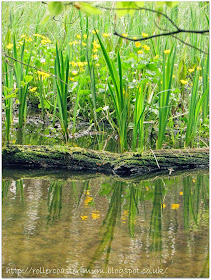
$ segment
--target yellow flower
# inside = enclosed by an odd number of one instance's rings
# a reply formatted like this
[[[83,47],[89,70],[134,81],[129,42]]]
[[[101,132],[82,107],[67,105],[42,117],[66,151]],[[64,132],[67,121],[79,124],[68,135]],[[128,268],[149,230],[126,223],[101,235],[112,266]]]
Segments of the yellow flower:
[[[183,195],[183,193],[184,192],[180,191],[179,195]]]
[[[78,41],[73,41],[67,44],[71,45],[75,45],[79,43]]]
[[[138,50],[137,54],[138,53],[139,54],[143,54],[143,51],[142,50]]]
[[[91,50],[94,52],[98,52],[98,49],[95,48]]]
[[[202,76],[200,76],[199,79],[202,79]]]
[[[162,51],[166,54],[169,54],[170,53],[170,49]]]
[[[143,32],[142,33],[143,38],[144,37],[148,37],[148,34]]]
[[[189,82],[186,80],[181,79],[180,82],[185,85],[186,84]]]
[[[190,73],[194,72],[195,69],[194,68],[190,69],[192,68],[188,69],[188,70]]]
[[[129,34],[122,33],[122,36],[127,37],[128,35]]]
[[[85,216],[80,216],[83,221],[88,219],[88,216],[84,215]]]
[[[89,195],[90,195],[90,190],[86,190],[85,189],[84,194]]]
[[[93,43],[94,48],[100,48],[100,44],[98,44],[95,40]]]
[[[51,43],[51,40],[47,38],[46,39],[42,39],[41,42],[44,46],[45,45],[48,43]]]
[[[96,63],[96,66],[99,67],[101,65],[98,63]]]
[[[74,81],[74,78],[71,77],[67,78],[71,81]]]
[[[40,37],[44,39],[45,37],[42,35],[38,34],[34,34],[33,36],[38,37]]]
[[[172,204],[171,206],[171,210],[172,208],[174,210],[179,208],[179,204]]]
[[[79,62],[77,63],[78,67],[83,67],[84,66],[83,62]]]
[[[159,55],[157,55],[152,59],[158,59],[159,57]]]
[[[93,55],[92,54],[92,58],[96,59],[99,58],[99,55],[95,55],[97,54]]]
[[[161,204],[161,208],[166,208],[166,205],[165,204]]]
[[[72,71],[72,75],[76,76],[78,73],[77,71]]]
[[[162,80],[161,79],[160,84],[162,84]]]
[[[146,51],[150,50],[150,47],[146,45],[141,46],[146,50],[148,50]]]
[[[141,43],[139,42],[135,42],[135,45],[137,48],[141,46]]]
[[[94,31],[96,30],[92,30],[92,33],[95,34],[99,32],[99,30]]]
[[[173,73],[172,78],[175,78],[175,75]]]
[[[93,211],[92,216],[93,219],[99,219],[100,217],[99,211]]]
[[[73,62],[68,63],[70,64],[74,67],[78,66],[77,65],[77,63],[72,61]]]
[[[131,38],[135,40],[138,38],[136,37]]]
[[[108,37],[112,35],[109,33],[103,33],[103,37]]]
[[[19,42],[20,45],[23,45],[23,42]]]
[[[25,38],[26,36],[26,34],[24,34],[20,36],[22,37],[20,38]]]
[[[25,41],[30,42],[34,40],[30,37],[25,39],[27,40]]]
[[[10,42],[6,47],[7,49],[11,49],[13,46],[12,42],[11,44]]]
[[[146,186],[146,190],[149,191],[149,187]]]
[[[197,66],[197,70],[202,70],[202,67],[201,66]]]
[[[76,35],[77,39],[81,39],[81,35]]]
[[[42,76],[44,78],[50,77],[50,74],[46,73],[47,72],[39,71],[38,69],[37,74]]]
[[[87,39],[87,34],[83,34],[83,38],[86,39]]]
[[[38,87],[34,87],[28,90],[31,92],[35,92],[37,88]]]
[[[195,184],[196,180],[195,179],[192,180]]]
[[[82,42],[82,46],[86,46],[86,43]]]

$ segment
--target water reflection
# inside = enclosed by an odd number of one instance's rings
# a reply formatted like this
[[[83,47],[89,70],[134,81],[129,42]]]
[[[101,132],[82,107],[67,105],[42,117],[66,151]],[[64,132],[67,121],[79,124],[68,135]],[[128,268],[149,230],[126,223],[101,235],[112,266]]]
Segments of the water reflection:
[[[130,276],[119,272],[119,268],[134,269],[134,273],[130,277],[163,277],[159,273],[153,274],[139,274],[145,268],[158,270],[158,266],[165,271],[165,277],[205,277],[208,273],[208,245],[209,195],[208,190],[209,176],[201,174],[188,174],[184,176],[147,180],[138,182],[118,181],[106,176],[86,180],[74,179],[63,180],[33,179],[9,180],[3,181],[2,193],[3,203],[3,226],[2,230],[3,250],[3,277],[12,277],[6,272],[6,268],[23,267],[31,266],[36,267],[41,267],[45,264],[46,268],[66,268],[55,277],[109,277]],[[29,271],[22,273],[21,277],[40,277]],[[42,274],[41,277],[51,277],[53,275]],[[114,274],[110,274],[112,266]]]

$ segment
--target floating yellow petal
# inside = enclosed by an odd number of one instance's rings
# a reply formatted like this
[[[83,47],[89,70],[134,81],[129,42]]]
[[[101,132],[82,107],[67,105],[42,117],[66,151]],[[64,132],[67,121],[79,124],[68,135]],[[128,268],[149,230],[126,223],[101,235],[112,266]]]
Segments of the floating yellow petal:
[[[179,204],[172,204],[171,206],[171,210],[172,208],[174,210],[179,208]]]

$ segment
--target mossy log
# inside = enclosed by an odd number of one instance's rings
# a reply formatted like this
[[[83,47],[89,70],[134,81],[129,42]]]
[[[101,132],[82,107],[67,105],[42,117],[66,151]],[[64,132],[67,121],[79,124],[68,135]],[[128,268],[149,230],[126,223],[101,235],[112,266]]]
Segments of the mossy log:
[[[87,149],[64,146],[38,146],[16,145],[9,145],[2,148],[3,158],[3,167],[8,167],[29,169],[36,169],[40,168],[47,169],[67,169],[73,171],[88,171],[110,173],[116,174],[122,176],[138,175],[161,171],[181,170],[205,167],[209,165],[209,148],[195,149],[177,149],[149,151],[141,153],[142,152],[129,152],[122,154],[100,151],[96,151]]]

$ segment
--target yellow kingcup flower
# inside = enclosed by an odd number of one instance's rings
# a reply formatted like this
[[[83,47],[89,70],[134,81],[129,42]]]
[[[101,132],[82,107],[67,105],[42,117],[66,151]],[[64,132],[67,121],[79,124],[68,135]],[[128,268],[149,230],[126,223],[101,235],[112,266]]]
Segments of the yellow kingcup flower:
[[[183,193],[184,192],[180,191],[179,195],[183,195]]]
[[[37,88],[38,87],[34,87],[28,90],[31,92],[35,92]]]
[[[137,53],[139,54],[143,54],[143,51],[142,50],[138,50]]]
[[[179,208],[179,204],[172,204],[171,207],[171,209],[175,210]]]
[[[77,65],[77,63],[72,61],[73,62],[68,63],[70,64],[74,67],[78,66]]]
[[[194,179],[191,181],[195,183],[197,181]]]
[[[20,45],[23,45],[23,42],[19,42]]]
[[[79,62],[77,63],[78,67],[83,67],[84,66],[83,62]]]
[[[122,36],[127,37],[129,35],[126,33],[122,33]]]
[[[110,37],[112,35],[109,33],[103,33],[103,37]]]
[[[182,80],[184,79],[180,80],[181,83],[185,85],[186,84],[189,82],[186,80]]]
[[[135,40],[138,38],[136,37],[131,38]]]
[[[86,43],[82,42],[82,46],[86,46]]]
[[[30,42],[34,40],[30,37],[25,39],[27,40],[25,41]]]
[[[159,57],[159,55],[157,55],[152,59],[158,59]]]
[[[75,45],[79,43],[78,41],[73,41],[67,44],[71,45]]]
[[[72,71],[72,75],[76,76],[78,73],[77,71]]]
[[[71,81],[74,81],[74,78],[71,77],[67,78]]]
[[[76,35],[77,39],[81,39],[81,35]]]
[[[50,77],[50,74],[47,73],[43,71],[39,71],[38,69],[37,74],[42,76],[44,78]]]
[[[26,36],[26,34],[24,34],[20,36],[22,37],[20,38],[25,38]]]
[[[100,48],[100,44],[98,44],[95,40],[93,43],[94,48]]]
[[[149,49],[150,51],[150,47],[146,45],[143,45],[143,48],[148,51]]]
[[[197,69],[198,71],[203,69],[202,68],[201,66],[197,66]]]
[[[83,38],[86,39],[87,39],[87,34],[83,34]]]
[[[41,43],[44,45],[48,43],[51,43],[52,41],[50,39],[46,38],[47,39],[43,39],[42,38]]]
[[[202,77],[202,76],[200,76],[199,78],[201,81]]]
[[[190,69],[192,68],[188,69],[188,70],[190,73],[194,72],[195,68]]]
[[[98,52],[98,49],[95,48],[91,51],[95,52]]]
[[[141,47],[141,43],[139,42],[135,42],[135,46],[138,48]]]
[[[170,53],[170,49],[162,51],[166,54],[169,54]]]
[[[39,34],[35,34],[33,36],[37,37],[41,37],[43,36]]]
[[[161,204],[161,208],[166,208],[166,205],[165,204]]]
[[[13,46],[12,42],[11,44],[10,42],[6,47],[7,49],[11,49]]]
[[[143,32],[142,33],[143,38],[144,37],[148,37],[148,34]]]
[[[99,30],[94,31],[96,30],[92,30],[92,33],[95,34],[99,32]]]
[[[173,73],[172,78],[175,78],[175,75]]]

